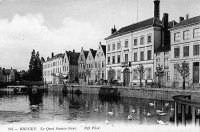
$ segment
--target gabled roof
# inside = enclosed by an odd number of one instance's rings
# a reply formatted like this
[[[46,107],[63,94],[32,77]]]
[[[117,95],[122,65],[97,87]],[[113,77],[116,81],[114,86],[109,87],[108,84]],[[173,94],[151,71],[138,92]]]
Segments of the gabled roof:
[[[78,60],[80,53],[68,51],[66,51],[66,53],[68,57],[69,63],[70,65],[74,65],[78,66]]]
[[[94,59],[97,51],[97,50],[90,49],[90,50],[92,54],[92,55]]]
[[[105,40],[110,39],[116,37],[120,35],[126,34],[130,32],[136,31],[150,27],[151,27],[155,26],[160,27],[162,24],[161,20],[158,19],[154,17],[149,19],[148,19],[140,22],[129,25],[130,26],[123,27],[116,32],[110,36],[104,39],[107,39]]]
[[[3,75],[10,75],[11,71],[12,70],[13,70],[15,74],[17,71],[16,69],[7,69],[3,69]]]
[[[105,56],[106,56],[106,45],[101,45],[102,48]]]
[[[87,58],[88,54],[89,51],[83,51],[85,58]]]
[[[49,61],[59,58],[63,58],[64,56],[65,55],[61,53],[59,54],[54,55],[54,57],[53,57],[46,61],[46,62]]]
[[[195,16],[197,17],[190,18],[182,21],[174,26],[172,29],[185,26],[197,23],[200,23],[200,16]]]

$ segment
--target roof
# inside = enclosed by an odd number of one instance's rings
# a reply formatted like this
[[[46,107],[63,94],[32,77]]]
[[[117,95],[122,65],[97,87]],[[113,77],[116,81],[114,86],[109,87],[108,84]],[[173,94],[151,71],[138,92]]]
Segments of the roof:
[[[49,61],[59,58],[63,58],[64,56],[65,55],[61,53],[59,54],[54,55],[54,57],[53,57],[46,61],[46,62]]]
[[[121,35],[131,32],[136,31],[147,28],[147,27],[151,27],[155,26],[160,27],[162,25],[162,21],[157,18],[153,17],[154,18],[147,19],[143,21],[129,25],[130,26],[123,27],[116,32],[114,33],[110,36],[104,39],[107,39],[105,40],[110,39],[116,37],[120,35]]]
[[[89,51],[83,51],[85,58],[87,58],[88,54]]]
[[[10,75],[11,71],[11,69],[3,69],[3,74],[6,75]],[[14,72],[15,73],[18,71],[16,69],[12,69]]]
[[[182,21],[174,26],[172,29],[185,26],[197,23],[200,23],[200,16],[195,16],[197,17],[190,18]]]
[[[78,60],[80,53],[68,51],[66,51],[66,53],[68,57],[69,63],[70,65],[74,65],[78,66]]]
[[[101,46],[103,50],[105,56],[106,54],[106,45],[101,45]]]
[[[90,50],[92,54],[92,55],[94,59],[97,51],[97,50],[90,49]]]

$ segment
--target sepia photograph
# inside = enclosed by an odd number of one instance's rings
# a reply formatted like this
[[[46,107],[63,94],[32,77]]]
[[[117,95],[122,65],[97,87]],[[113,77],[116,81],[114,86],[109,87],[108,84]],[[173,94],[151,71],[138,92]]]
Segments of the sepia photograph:
[[[113,131],[136,132],[200,132],[200,0],[0,0],[0,121],[0,132],[109,132]]]

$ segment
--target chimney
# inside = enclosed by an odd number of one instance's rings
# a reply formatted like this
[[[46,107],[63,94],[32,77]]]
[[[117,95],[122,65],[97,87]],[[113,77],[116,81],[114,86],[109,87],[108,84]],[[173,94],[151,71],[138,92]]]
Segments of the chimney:
[[[75,53],[75,50],[73,48],[73,53]]]
[[[166,13],[163,14],[162,24],[164,28],[164,29],[168,29],[168,22],[169,24],[168,19],[168,14]]]
[[[154,0],[154,17],[160,19],[160,0]]]
[[[52,59],[54,57],[54,53],[52,51]]]
[[[179,17],[179,23],[184,20],[184,17]]]
[[[189,14],[187,13],[185,18],[186,20],[189,19]]]
[[[111,29],[111,35],[117,31],[117,29],[116,29],[114,24],[114,28]]]

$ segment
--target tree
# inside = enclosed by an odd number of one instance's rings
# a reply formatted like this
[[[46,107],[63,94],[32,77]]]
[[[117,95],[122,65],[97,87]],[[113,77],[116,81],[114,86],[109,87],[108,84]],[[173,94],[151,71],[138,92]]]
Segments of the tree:
[[[142,87],[142,80],[145,70],[143,65],[142,64],[138,64],[140,65],[137,67],[138,74],[139,72],[140,83],[140,87]]]
[[[29,64],[29,72],[28,70],[29,81],[42,81],[42,64],[39,56],[39,52],[38,51],[35,55],[35,51],[34,48],[31,54],[31,58]]]
[[[116,76],[115,70],[110,67],[110,69],[108,71],[108,80],[110,83],[111,85],[112,83],[115,78],[115,74]]]
[[[155,74],[157,78],[158,76],[158,87],[161,88],[161,79],[162,79],[164,75],[164,71],[161,65],[157,64],[159,65],[156,67],[156,71]]]
[[[189,74],[189,64],[184,61],[184,62],[181,63],[181,66],[178,65],[178,69],[176,70],[179,72],[183,79],[183,90],[185,90],[185,79],[188,75],[189,77],[190,72]]]

